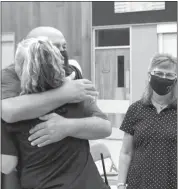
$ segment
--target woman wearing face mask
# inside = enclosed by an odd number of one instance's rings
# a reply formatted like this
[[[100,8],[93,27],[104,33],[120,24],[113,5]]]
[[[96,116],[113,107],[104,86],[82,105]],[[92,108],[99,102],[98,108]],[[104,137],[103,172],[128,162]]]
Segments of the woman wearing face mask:
[[[177,168],[176,170],[177,163],[177,99],[176,92],[177,76],[176,72],[177,66],[177,60],[171,56],[163,54],[159,54],[154,57],[148,71],[148,85],[143,95],[142,99],[132,104],[129,108],[120,129],[124,132],[123,145],[120,153],[119,166],[118,189],[177,189]]]

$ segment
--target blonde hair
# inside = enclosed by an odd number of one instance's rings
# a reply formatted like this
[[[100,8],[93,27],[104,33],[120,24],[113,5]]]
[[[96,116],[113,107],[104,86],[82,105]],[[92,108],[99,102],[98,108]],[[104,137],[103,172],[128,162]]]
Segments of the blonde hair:
[[[43,37],[40,37],[36,38],[32,38],[24,40],[18,44],[15,57],[15,67],[20,69],[20,73],[17,73],[19,77],[21,80],[21,95],[23,94],[27,94],[41,92],[54,88],[61,86],[64,80],[65,72],[63,68],[63,58],[60,52],[47,38]]]
[[[173,65],[177,70],[177,59],[174,57],[168,54],[156,54],[151,61],[148,69],[148,73],[152,71],[153,69],[162,65],[163,63],[168,62]],[[142,97],[142,100],[144,104],[149,104],[152,97],[153,91],[153,90],[150,85],[149,82],[148,82],[145,90]],[[171,103],[176,104],[177,104],[177,93],[176,86],[175,84],[172,90],[172,99]]]

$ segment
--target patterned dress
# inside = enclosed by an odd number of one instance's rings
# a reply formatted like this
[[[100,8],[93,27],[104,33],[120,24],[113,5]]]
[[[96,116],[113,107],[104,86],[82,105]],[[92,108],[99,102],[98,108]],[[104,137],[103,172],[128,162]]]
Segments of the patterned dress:
[[[170,105],[159,113],[157,113],[156,109],[151,102],[148,104],[144,104],[141,100],[132,104],[129,108],[127,112],[124,120],[120,128],[123,131],[128,133],[133,136],[134,144],[134,152],[129,169],[128,174],[127,181],[128,185],[128,189],[177,189],[177,105],[173,104]]]

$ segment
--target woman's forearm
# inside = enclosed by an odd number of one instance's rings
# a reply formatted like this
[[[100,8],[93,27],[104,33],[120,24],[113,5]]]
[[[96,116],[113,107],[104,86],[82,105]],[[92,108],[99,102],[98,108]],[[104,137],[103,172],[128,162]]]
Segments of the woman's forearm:
[[[61,87],[60,89],[56,89],[41,93],[36,94],[24,95],[12,98],[10,98],[2,100],[2,119],[7,122],[10,123],[16,122],[21,120],[25,120],[32,119],[39,117],[67,103],[73,99],[69,96],[65,92]]]
[[[127,176],[129,167],[130,166],[131,158],[131,154],[123,153],[121,150],[119,161],[119,167],[118,171],[119,169],[118,182],[121,183],[126,183]]]

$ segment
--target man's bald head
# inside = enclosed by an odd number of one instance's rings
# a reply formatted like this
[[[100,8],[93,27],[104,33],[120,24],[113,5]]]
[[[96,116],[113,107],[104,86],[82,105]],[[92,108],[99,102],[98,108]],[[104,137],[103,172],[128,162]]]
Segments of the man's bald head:
[[[29,32],[26,38],[34,38],[42,36],[48,37],[48,38],[53,44],[59,46],[57,47],[61,49],[59,50],[64,50],[60,48],[67,45],[66,44],[66,41],[62,33],[62,32],[57,29],[56,28],[43,26],[44,27],[39,27],[35,28]]]

